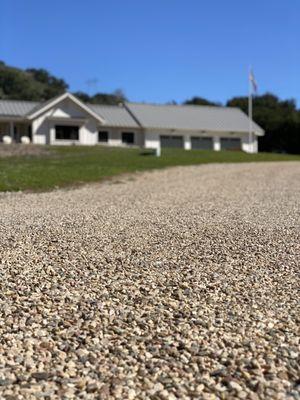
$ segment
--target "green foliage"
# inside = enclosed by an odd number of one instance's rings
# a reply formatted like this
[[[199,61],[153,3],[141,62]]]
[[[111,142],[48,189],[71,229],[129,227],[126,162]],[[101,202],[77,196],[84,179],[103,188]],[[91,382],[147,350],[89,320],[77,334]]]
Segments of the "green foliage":
[[[33,190],[47,190],[53,188],[95,181],[121,174],[180,165],[188,165],[210,163],[273,161],[279,161],[300,160],[300,156],[260,153],[254,155],[240,152],[223,151],[219,152],[176,149],[163,149],[161,157],[156,157],[149,149],[142,152],[138,149],[113,148],[98,146],[63,146],[59,147],[49,146],[50,154],[46,156],[41,156],[0,158],[0,191]]]
[[[90,96],[87,94],[83,92],[78,92],[74,93],[74,95],[86,103],[97,104],[117,105],[126,101],[128,101],[127,100],[124,94],[121,90],[116,90],[115,92],[111,94],[101,93],[97,93],[92,96]]]
[[[50,99],[56,96],[65,92],[68,88],[68,84],[62,79],[57,78],[49,73],[47,70],[43,69],[35,69],[31,68],[26,70],[36,81],[41,83],[45,85],[44,96],[46,99]]]
[[[221,104],[219,103],[213,102],[208,100],[204,98],[195,96],[190,99],[186,100],[183,104],[188,105],[205,105],[218,106]]]
[[[49,74],[46,70],[40,69],[33,69],[23,70],[7,66],[4,62],[0,62],[0,98],[5,99],[14,99],[40,101],[47,100],[64,92],[69,86],[61,79],[59,79]]]
[[[276,96],[267,92],[266,94],[259,96],[255,96],[253,100],[253,120],[265,129],[265,136],[259,138],[259,151],[283,152],[295,154],[300,154],[300,111],[296,109],[296,104],[294,100],[281,100]],[[227,106],[238,107],[248,114],[248,97],[235,97],[227,102]]]
[[[48,100],[61,94],[68,90],[68,85],[65,81],[50,74],[47,70],[31,68],[24,70],[8,66],[2,61],[0,61],[0,99],[30,100],[35,101],[41,101]],[[102,93],[96,93],[95,95],[91,96],[83,92],[73,93],[84,102],[95,104],[118,104],[127,100],[123,92],[119,89],[110,94]]]

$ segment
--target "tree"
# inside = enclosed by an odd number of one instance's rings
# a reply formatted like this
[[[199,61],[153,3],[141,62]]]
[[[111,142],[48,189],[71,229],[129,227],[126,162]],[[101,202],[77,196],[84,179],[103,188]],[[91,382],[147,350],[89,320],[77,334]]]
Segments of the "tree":
[[[259,151],[269,151],[295,153],[300,153],[300,111],[296,109],[296,104],[293,99],[285,100],[280,100],[275,94],[267,93],[260,96],[255,96],[253,99],[253,120],[265,129],[265,136],[259,138]],[[248,114],[248,97],[236,97],[231,99],[227,102],[227,106],[238,107]]]
[[[205,105],[218,106],[221,104],[219,103],[213,102],[201,97],[195,96],[190,99],[186,100],[183,104],[188,105]]]
[[[123,103],[128,100],[127,99],[124,94],[120,89],[119,89],[114,92],[110,94],[104,93],[97,93],[89,99],[92,104],[102,104],[113,105],[117,105],[121,103]]]
[[[0,98],[9,99],[16,99],[40,101],[47,100],[64,92],[69,87],[63,80],[50,75],[45,69],[30,69],[24,70],[8,66],[4,62],[0,62]]]
[[[80,91],[72,93],[77,97],[77,98],[86,103],[91,103],[91,97],[87,94],[81,91]]]
[[[49,73],[47,70],[43,69],[36,69],[32,68],[25,71],[31,74],[35,81],[39,82],[45,85],[44,93],[43,97],[46,99],[49,99],[54,97],[65,92],[68,88],[69,87],[68,85],[63,79],[57,78]]]
[[[8,66],[2,61],[0,61],[0,99],[7,99],[41,101],[47,100],[57,96],[65,92],[69,87],[67,83],[62,79],[56,77],[43,68],[38,69],[34,68],[29,68],[24,70]],[[112,93],[97,93],[92,96],[80,91],[73,94],[84,102],[96,104],[118,104],[127,101],[126,97],[121,89],[118,89]]]

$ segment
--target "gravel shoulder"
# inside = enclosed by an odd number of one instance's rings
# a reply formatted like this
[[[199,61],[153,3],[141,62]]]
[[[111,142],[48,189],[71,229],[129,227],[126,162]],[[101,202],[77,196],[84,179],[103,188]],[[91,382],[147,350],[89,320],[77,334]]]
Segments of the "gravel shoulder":
[[[299,272],[300,250],[300,162],[281,162],[181,167],[144,173],[74,189],[40,193],[1,193],[0,201],[0,398],[7,399],[252,399],[300,399],[299,339],[300,335]]]

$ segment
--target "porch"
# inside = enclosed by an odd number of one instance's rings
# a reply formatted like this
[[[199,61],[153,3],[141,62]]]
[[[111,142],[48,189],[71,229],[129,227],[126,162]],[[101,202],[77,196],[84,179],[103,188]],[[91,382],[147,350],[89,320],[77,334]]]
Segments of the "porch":
[[[25,121],[11,120],[0,120],[0,142],[3,142],[3,137],[8,135],[11,139],[13,143],[20,143],[21,141],[21,137],[25,136],[29,138],[31,142],[32,140],[32,134],[31,123]]]

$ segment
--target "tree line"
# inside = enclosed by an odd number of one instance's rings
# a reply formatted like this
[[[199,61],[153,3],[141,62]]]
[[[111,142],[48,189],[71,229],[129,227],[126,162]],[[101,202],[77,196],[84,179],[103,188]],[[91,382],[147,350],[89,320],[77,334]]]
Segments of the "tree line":
[[[300,154],[300,110],[297,108],[295,100],[291,99],[286,100],[282,100],[272,93],[266,93],[259,96],[255,96],[253,100],[253,118],[266,132],[265,136],[259,138],[259,150],[269,152],[283,152],[295,154]],[[40,101],[45,101],[63,93],[70,87],[65,81],[50,74],[47,70],[31,68],[24,70],[8,66],[3,62],[0,61],[0,99],[8,99]],[[112,93],[98,93],[91,95],[84,92],[78,92],[72,93],[86,103],[99,104],[118,104],[128,100],[125,95],[120,89]],[[241,109],[247,114],[248,110],[248,99],[245,95],[244,97],[235,97],[227,101],[225,105],[232,107],[237,107]],[[193,97],[187,100],[182,104],[199,105],[222,106],[222,104],[210,101],[201,97]],[[170,104],[176,104],[174,101]]]

